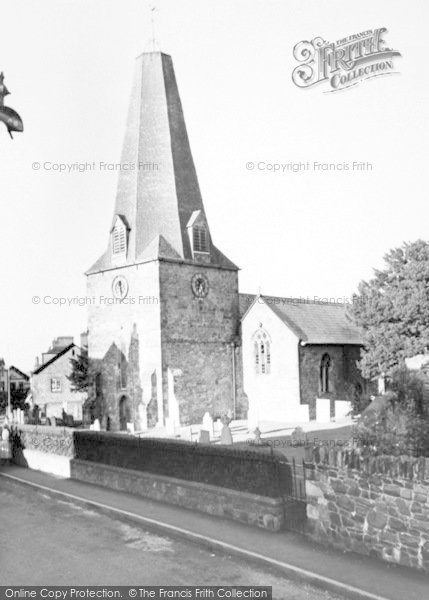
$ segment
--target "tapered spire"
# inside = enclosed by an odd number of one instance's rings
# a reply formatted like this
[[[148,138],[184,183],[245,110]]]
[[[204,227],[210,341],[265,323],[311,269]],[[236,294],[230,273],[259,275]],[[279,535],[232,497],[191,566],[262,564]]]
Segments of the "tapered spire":
[[[137,59],[125,133],[112,227],[118,222],[118,216],[126,235],[126,254],[123,258],[123,264],[131,264],[154,258],[179,259],[213,264],[230,268],[237,268],[213,246],[189,142],[171,56],[156,51],[141,54]],[[112,252],[112,235],[108,250],[90,270],[92,272],[111,268],[119,263]],[[197,226],[205,230],[203,240],[206,245],[201,253],[193,244],[193,228]],[[151,256],[156,249],[158,256]]]

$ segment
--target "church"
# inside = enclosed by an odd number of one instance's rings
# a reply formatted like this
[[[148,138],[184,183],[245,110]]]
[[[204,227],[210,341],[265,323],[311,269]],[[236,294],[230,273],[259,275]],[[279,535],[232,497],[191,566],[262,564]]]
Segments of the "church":
[[[215,244],[206,215],[191,151],[171,56],[153,50],[137,57],[121,158],[121,163],[133,166],[119,172],[115,206],[105,251],[86,273],[88,296],[111,298],[111,302],[90,305],[88,317],[88,350],[94,382],[92,394],[100,419],[112,430],[163,428],[170,431],[179,426],[200,423],[206,411],[215,419],[225,414],[257,424],[262,421],[300,423],[313,419],[328,420],[347,413],[353,396],[363,392],[365,384],[356,366],[361,346],[360,334],[349,321],[343,305],[284,302],[288,299],[238,293],[238,268]]]

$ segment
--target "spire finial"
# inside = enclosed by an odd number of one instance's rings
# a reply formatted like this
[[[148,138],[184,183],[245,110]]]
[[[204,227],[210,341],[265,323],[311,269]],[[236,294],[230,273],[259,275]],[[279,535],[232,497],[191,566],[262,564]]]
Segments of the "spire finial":
[[[154,2],[150,3],[151,25],[151,43],[152,51],[155,51],[154,52],[158,49],[158,45],[156,41],[155,24],[155,14],[158,9]]]

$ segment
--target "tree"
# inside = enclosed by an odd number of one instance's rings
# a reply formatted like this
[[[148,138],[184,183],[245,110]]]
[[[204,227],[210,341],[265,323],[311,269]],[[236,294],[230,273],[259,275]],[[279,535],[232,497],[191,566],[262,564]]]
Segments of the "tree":
[[[422,456],[429,457],[429,403],[424,393],[424,378],[422,374],[402,367],[393,370],[389,383],[389,391],[384,395],[374,399],[372,403],[364,410],[354,432],[354,438],[371,453],[377,454]]]
[[[7,392],[1,391],[0,392],[0,414],[4,413],[6,410],[8,403]]]
[[[411,243],[405,243],[400,247],[389,251],[385,257],[386,269],[375,271],[375,277],[368,282],[361,282],[349,309],[351,316],[357,325],[362,329],[364,346],[360,365],[363,375],[367,377],[374,377],[383,373],[389,376],[399,366],[403,366],[405,358],[424,352],[429,345],[429,243],[421,240]]]
[[[18,409],[25,410],[28,406],[26,399],[28,394],[28,390],[14,389],[11,392],[11,405],[12,409]]]
[[[71,390],[77,392],[88,392],[90,385],[90,379],[88,351],[86,348],[83,348],[76,358],[71,358],[70,360],[72,367],[72,372],[67,377],[71,383]]]

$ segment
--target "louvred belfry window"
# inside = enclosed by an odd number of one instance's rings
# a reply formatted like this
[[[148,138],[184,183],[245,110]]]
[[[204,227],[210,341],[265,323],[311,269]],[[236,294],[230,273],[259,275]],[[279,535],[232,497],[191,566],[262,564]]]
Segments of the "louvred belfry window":
[[[125,253],[126,249],[126,231],[124,226],[117,224],[114,229],[112,235],[112,246],[114,255],[121,254]]]
[[[208,237],[206,228],[202,226],[193,226],[193,248],[194,252],[209,252]]]

